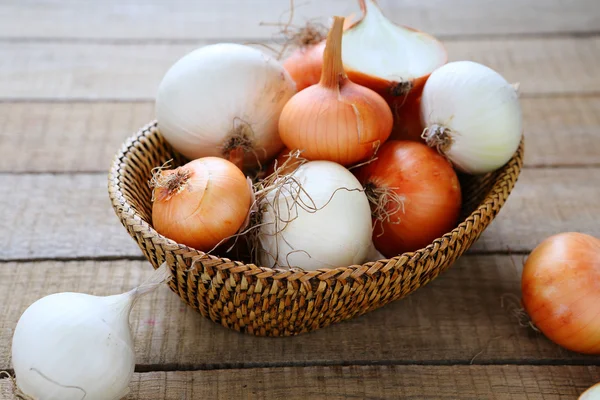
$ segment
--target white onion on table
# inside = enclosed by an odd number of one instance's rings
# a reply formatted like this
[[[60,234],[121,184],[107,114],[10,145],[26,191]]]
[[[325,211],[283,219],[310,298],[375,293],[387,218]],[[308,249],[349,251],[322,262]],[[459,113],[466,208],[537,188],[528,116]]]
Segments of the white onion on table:
[[[279,116],[283,107],[296,91],[295,83],[280,63],[257,49],[238,44],[222,43],[200,48],[184,56],[167,71],[159,87],[156,99],[156,116],[160,132],[175,149],[190,159],[212,156],[223,157],[239,166],[254,167],[274,156],[284,147],[278,135]]]
[[[82,293],[57,293],[41,298],[28,307],[21,316],[16,326],[12,343],[12,359],[19,395],[27,400],[118,400],[125,396],[135,368],[135,357],[132,333],[129,324],[129,314],[136,301],[143,295],[150,292],[171,278],[170,271],[164,263],[159,269],[155,270],[146,282],[131,291],[122,294],[109,296],[94,296]]]

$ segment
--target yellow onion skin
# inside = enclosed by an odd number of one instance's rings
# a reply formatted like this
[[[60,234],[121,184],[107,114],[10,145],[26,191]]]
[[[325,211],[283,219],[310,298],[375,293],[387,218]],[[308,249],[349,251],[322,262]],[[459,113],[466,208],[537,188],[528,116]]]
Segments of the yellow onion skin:
[[[176,170],[162,171],[165,175],[184,172],[189,174],[189,179],[184,180],[173,193],[169,193],[167,187],[155,187],[152,217],[153,225],[157,232],[177,242],[202,251],[209,251],[223,240],[235,234],[246,220],[252,200],[251,190],[246,178],[240,169],[230,162],[219,157],[206,157],[192,161]]]
[[[370,90],[348,81],[338,92],[326,89],[319,85],[312,86],[299,93],[287,103],[280,118],[280,134],[287,148],[303,150],[302,156],[310,160],[328,160],[347,166],[370,158],[378,147],[386,141],[391,132],[393,120],[389,107],[382,98]]]
[[[600,354],[600,240],[587,234],[568,232],[549,237],[534,249],[525,263],[522,275],[522,302],[534,325],[547,337],[555,343],[572,351],[589,354]]]
[[[391,110],[383,98],[372,90],[353,83],[347,78],[342,64],[341,45],[344,17],[335,17],[333,26],[328,36],[324,53],[322,75],[319,84],[311,86],[294,95],[285,106],[280,116],[279,131],[281,138],[287,148],[302,151],[302,157],[311,160],[326,160],[349,166],[370,158],[375,152],[388,138],[392,130],[393,120]]]
[[[284,61],[283,66],[288,72],[293,80],[295,81],[297,90],[300,91],[319,82],[322,71],[323,53],[325,46],[325,41],[300,48],[295,51]]]

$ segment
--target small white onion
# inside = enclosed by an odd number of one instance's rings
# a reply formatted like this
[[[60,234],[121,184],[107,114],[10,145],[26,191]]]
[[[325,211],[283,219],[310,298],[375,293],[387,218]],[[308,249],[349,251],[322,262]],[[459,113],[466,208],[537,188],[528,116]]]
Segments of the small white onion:
[[[129,325],[129,314],[136,300],[142,295],[151,291],[170,277],[170,272],[164,263],[142,286],[123,294],[103,297],[71,292],[59,293],[41,298],[27,308],[18,321],[12,340],[12,359],[18,390],[35,400],[118,400],[125,396],[135,368],[135,357],[133,339]]]
[[[261,265],[269,267],[297,267],[307,270],[315,270],[321,268],[332,268],[363,263],[373,252],[371,211],[368,200],[359,182],[352,173],[337,163],[326,161],[311,161],[301,166],[293,173],[294,181],[287,180],[279,190],[271,191],[261,205],[262,219],[259,234],[260,247],[259,256]],[[312,210],[305,206],[300,204],[312,206]],[[293,199],[299,193],[298,200]]]
[[[600,400],[600,384],[595,384],[580,395],[578,400]]]
[[[189,159],[213,156],[229,158],[230,150],[238,146],[244,150],[244,165],[253,166],[274,156],[283,146],[278,134],[279,116],[284,106],[296,91],[295,83],[278,61],[254,48],[238,44],[223,43],[203,47],[189,53],[174,64],[166,73],[159,87],[156,99],[156,115],[160,132],[173,147]]]
[[[457,169],[467,173],[476,174],[491,172],[503,166],[512,156],[518,148],[522,134],[522,115],[517,92],[514,86],[507,82],[500,74],[486,66],[470,61],[460,61],[447,64],[434,71],[426,82],[421,99],[421,116],[426,129],[423,135],[429,145],[444,153]]]

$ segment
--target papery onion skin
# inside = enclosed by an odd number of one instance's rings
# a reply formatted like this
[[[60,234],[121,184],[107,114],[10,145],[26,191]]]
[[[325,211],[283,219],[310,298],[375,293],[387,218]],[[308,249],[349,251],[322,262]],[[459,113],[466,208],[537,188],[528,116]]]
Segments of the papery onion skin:
[[[435,151],[424,144],[410,141],[389,141],[383,145],[374,161],[358,168],[354,172],[361,183],[368,190],[374,188],[391,190],[404,200],[401,208],[388,201],[386,209],[388,213],[393,213],[388,220],[374,220],[373,240],[375,247],[387,257],[393,257],[403,253],[417,250],[428,245],[435,239],[452,230],[456,225],[460,211],[462,198],[459,180],[450,163]]]
[[[426,130],[423,135],[428,144],[444,154],[452,163],[456,169],[469,174],[481,174],[495,171],[509,161],[519,146],[522,135],[522,114],[516,89],[497,72],[484,65],[469,61],[459,61],[446,64],[432,73],[424,88],[421,100],[421,116]]]
[[[161,81],[156,98],[156,115],[160,132],[171,145],[190,160],[210,156],[222,157],[234,162],[240,167],[253,168],[272,158],[283,146],[278,134],[278,121],[282,108],[296,91],[296,85],[281,63],[257,49],[239,44],[221,43],[200,48],[184,56],[169,69]]]
[[[262,211],[261,225],[259,234],[260,246],[260,265],[267,267],[297,267],[307,270],[341,267],[363,263],[372,250],[371,229],[371,214],[369,204],[360,184],[350,171],[338,164],[328,161],[310,161],[299,167],[292,175],[299,184],[303,191],[299,198],[305,203],[314,203],[317,209],[315,212],[307,211],[292,200],[299,186],[294,182],[285,183],[280,191],[273,191],[259,207]]]
[[[416,34],[437,46],[438,60],[435,66],[419,76],[404,78],[399,74],[398,79],[390,79],[361,71],[344,60],[344,66],[350,80],[362,86],[368,87],[382,96],[388,103],[394,116],[394,126],[390,138],[396,140],[410,140],[422,142],[421,136],[424,127],[419,114],[421,93],[427,80],[436,67],[444,65],[448,59],[447,52],[442,43],[432,36],[410,27],[398,25],[389,21],[389,23],[395,25],[400,29]],[[345,52],[350,40],[360,40],[352,37],[356,29],[362,24],[367,23],[368,12],[377,13],[378,18],[385,18],[378,6],[373,0],[359,0],[360,6],[363,12],[363,17],[344,32]],[[413,54],[412,57],[420,57]]]
[[[288,148],[302,150],[302,156],[310,160],[328,160],[347,166],[370,158],[391,133],[393,118],[389,107],[381,96],[369,89],[353,83],[345,75],[341,60],[341,38],[343,23],[343,17],[335,17],[334,25],[328,37],[324,58],[324,67],[320,83],[305,89],[291,98],[282,111],[279,122],[279,132],[284,143]]]
[[[288,174],[293,172],[299,165],[299,160],[292,160],[288,161],[290,157],[290,154],[294,155],[290,149],[284,148],[278,155],[269,165],[264,174],[265,176],[269,176],[275,172],[275,168],[277,168],[279,174]]]
[[[589,388],[583,393],[582,393],[578,399],[579,400],[600,400],[600,383],[597,383]]]
[[[319,82],[322,72],[323,56],[323,52],[325,48],[325,41],[300,48],[295,51],[284,61],[283,66],[287,70],[291,77],[296,83],[297,90],[300,91]]]
[[[192,161],[176,170],[162,171],[163,176],[180,173],[189,174],[189,179],[183,179],[179,189],[170,196],[167,187],[155,187],[152,215],[153,227],[161,234],[177,242],[202,251],[209,251],[223,240],[235,234],[246,220],[252,200],[251,189],[244,174],[232,162],[216,157],[206,157]]]
[[[323,54],[326,43],[318,27],[307,22],[307,25],[303,28],[296,35],[295,41],[300,41],[301,45],[291,54],[286,59],[282,64],[296,83],[297,90],[300,91],[308,87],[319,83],[322,74]],[[353,24],[355,15],[351,14],[344,20],[343,29],[345,30]]]
[[[555,343],[572,351],[589,354],[600,354],[600,240],[590,235],[574,232],[568,232],[551,236],[538,245],[529,256],[523,268],[521,288],[523,305],[535,326],[547,337]]]

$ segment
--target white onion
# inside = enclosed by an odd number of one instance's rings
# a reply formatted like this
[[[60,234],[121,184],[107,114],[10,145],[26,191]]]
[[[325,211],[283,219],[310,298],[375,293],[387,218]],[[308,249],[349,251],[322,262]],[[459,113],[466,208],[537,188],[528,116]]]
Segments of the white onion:
[[[311,161],[299,167],[293,174],[294,180],[288,180],[281,186],[279,191],[271,191],[261,205],[262,219],[259,234],[260,247],[259,256],[261,265],[269,267],[297,267],[307,270],[315,270],[321,268],[331,268],[361,264],[372,254],[372,227],[371,212],[368,200],[359,182],[352,173],[337,163],[326,161]],[[294,196],[299,193],[299,188],[303,189],[298,200],[294,201]],[[313,209],[309,211],[299,204],[311,205]],[[292,221],[286,224],[285,220]]]
[[[453,164],[458,169],[466,173],[477,174],[491,172],[503,166],[512,156],[518,148],[522,134],[522,115],[517,92],[514,86],[509,83],[498,73],[486,66],[470,61],[460,61],[446,64],[433,72],[426,83],[423,91],[421,103],[421,115],[426,129],[423,135],[429,145],[438,148]]]
[[[600,400],[600,384],[595,384],[595,385],[589,388],[583,393],[580,395],[578,400]]]
[[[135,367],[135,358],[133,340],[129,325],[129,315],[136,299],[155,288],[170,276],[170,272],[164,264],[141,286],[124,294],[102,297],[70,292],[53,294],[40,299],[27,308],[18,321],[13,337],[12,348],[12,358],[18,390],[36,400],[117,400],[126,395]]]
[[[296,91],[295,83],[278,61],[254,48],[238,44],[222,43],[199,48],[180,59],[166,73],[159,87],[156,99],[156,115],[160,132],[173,147],[189,159],[194,159],[209,156],[229,157],[230,150],[238,144],[244,151],[244,165],[253,166],[274,156],[283,146],[278,134],[279,116],[283,107]]]

